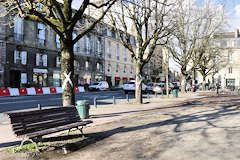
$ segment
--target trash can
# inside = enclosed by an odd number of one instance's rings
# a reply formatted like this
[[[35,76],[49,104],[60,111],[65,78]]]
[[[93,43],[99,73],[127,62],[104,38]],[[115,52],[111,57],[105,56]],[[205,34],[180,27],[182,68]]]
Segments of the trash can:
[[[208,91],[209,87],[210,86],[206,85],[206,91]]]
[[[76,102],[76,106],[79,116],[81,117],[79,118],[85,119],[89,117],[89,111],[90,105],[88,100],[79,100]]]
[[[177,98],[178,96],[178,89],[173,89],[173,96]]]

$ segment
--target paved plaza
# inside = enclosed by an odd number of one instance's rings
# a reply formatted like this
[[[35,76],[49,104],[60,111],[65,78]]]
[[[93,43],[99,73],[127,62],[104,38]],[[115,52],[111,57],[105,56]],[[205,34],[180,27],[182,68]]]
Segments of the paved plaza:
[[[222,95],[218,96],[214,93],[194,93],[182,95],[178,98],[168,98],[164,97],[153,99],[148,103],[141,105],[130,104],[110,105],[105,107],[93,108],[90,110],[91,118],[95,123],[86,129],[85,128],[86,138],[77,137],[77,132],[72,132],[70,136],[63,135],[54,135],[58,138],[44,139],[48,145],[40,154],[34,156],[34,158],[25,154],[10,154],[3,150],[0,153],[2,155],[0,159],[8,160],[11,159],[62,159],[66,160],[85,159],[95,160],[99,159],[114,160],[124,159],[139,160],[139,159],[146,160],[170,160],[201,160],[210,159],[212,160],[239,159],[240,155],[239,150],[240,146],[239,139],[240,135],[239,128],[240,112],[239,108],[240,102],[240,97],[232,95]],[[67,146],[68,154],[63,154],[62,146]]]

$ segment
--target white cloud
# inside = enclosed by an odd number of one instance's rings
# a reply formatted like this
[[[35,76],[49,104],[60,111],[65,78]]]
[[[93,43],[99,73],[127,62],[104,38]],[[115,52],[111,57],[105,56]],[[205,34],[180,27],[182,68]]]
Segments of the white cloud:
[[[236,16],[240,16],[240,4],[238,5],[236,5],[234,9],[235,10],[235,14]]]

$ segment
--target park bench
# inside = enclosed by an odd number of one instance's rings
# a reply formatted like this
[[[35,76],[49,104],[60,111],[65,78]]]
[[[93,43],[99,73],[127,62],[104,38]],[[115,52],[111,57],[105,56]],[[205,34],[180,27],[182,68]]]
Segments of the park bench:
[[[61,131],[68,130],[68,135],[71,130],[71,129],[75,128],[79,130],[82,136],[84,136],[83,133],[83,127],[93,122],[90,120],[82,121],[78,114],[77,109],[73,106],[68,106],[70,107],[65,107],[51,108],[38,110],[24,111],[22,112],[4,113],[9,117],[13,132],[17,137],[22,138],[22,141],[20,147],[22,148],[23,144],[27,141],[28,141],[32,142],[35,146],[36,150],[39,151],[37,144],[42,137],[42,136]]]

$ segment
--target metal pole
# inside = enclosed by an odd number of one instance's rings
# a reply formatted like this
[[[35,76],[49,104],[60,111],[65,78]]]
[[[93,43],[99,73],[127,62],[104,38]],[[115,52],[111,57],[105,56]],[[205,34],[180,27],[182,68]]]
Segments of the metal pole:
[[[113,98],[113,104],[116,104],[116,100],[114,95]]]
[[[98,98],[94,97],[94,107],[97,108],[97,99]]]
[[[149,91],[147,94],[147,98],[150,99]]]
[[[157,97],[157,92],[155,92],[155,97]]]
[[[41,110],[42,110],[42,106],[39,104],[38,105],[38,109]]]
[[[129,94],[126,94],[126,97],[128,103],[129,101]]]

